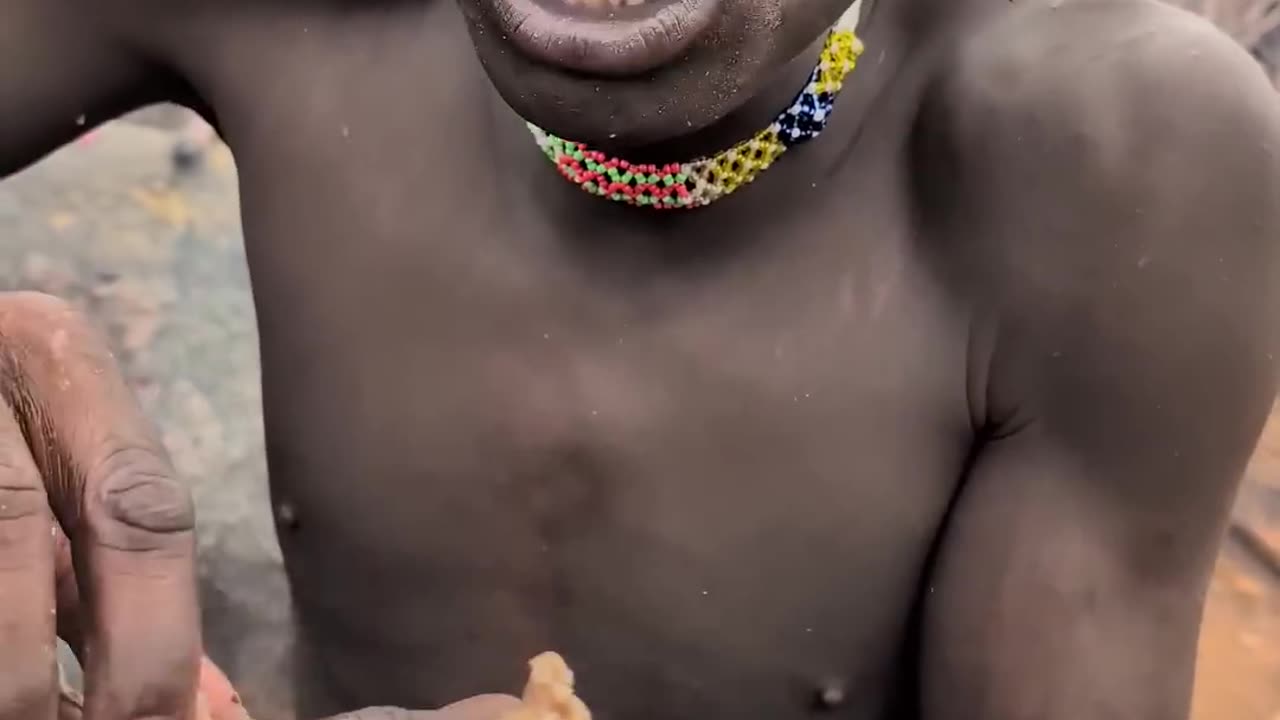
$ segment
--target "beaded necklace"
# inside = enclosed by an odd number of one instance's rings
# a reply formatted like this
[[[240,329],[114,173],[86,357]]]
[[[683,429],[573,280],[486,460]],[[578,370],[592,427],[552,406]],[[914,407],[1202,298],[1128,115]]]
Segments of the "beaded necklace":
[[[688,162],[659,165],[629,162],[592,149],[582,143],[565,140],[528,123],[528,127],[540,148],[565,179],[591,194],[633,206],[666,209],[703,207],[747,185],[767,169],[788,149],[817,137],[824,129],[844,80],[854,68],[864,46],[854,33],[859,2],[828,34],[818,62],[804,88],[789,107],[766,128],[726,150]]]

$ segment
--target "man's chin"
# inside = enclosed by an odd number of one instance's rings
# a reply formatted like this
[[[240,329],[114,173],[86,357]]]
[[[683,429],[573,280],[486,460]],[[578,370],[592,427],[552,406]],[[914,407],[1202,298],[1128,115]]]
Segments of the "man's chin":
[[[646,88],[633,92],[614,92],[603,102],[577,101],[574,93],[551,94],[546,92],[504,91],[500,83],[494,82],[503,98],[515,113],[525,120],[548,132],[566,139],[587,144],[600,150],[621,152],[628,149],[643,148],[663,144],[694,132],[719,120],[721,115],[696,106],[689,108],[670,102],[665,93],[655,93]]]
[[[649,147],[688,135],[715,123],[738,107],[767,64],[771,46],[768,34],[730,33],[726,28],[712,28],[676,58],[638,74],[592,75],[532,59],[494,30],[484,13],[473,6],[468,14],[471,34],[477,53],[493,86],[516,114],[552,134],[604,150]],[[719,37],[752,38],[728,47],[717,41]],[[461,0],[464,5],[489,0]],[[731,16],[721,22],[733,23]]]
[[[734,105],[728,102],[707,102],[710,95],[705,87],[689,81],[686,72],[661,72],[651,80],[608,80],[579,78],[530,64],[516,65],[500,54],[496,60],[484,63],[492,83],[502,98],[518,116],[552,134],[603,149],[643,147],[662,143],[689,134],[712,124],[730,112]],[[737,93],[729,92],[717,95],[732,99]]]

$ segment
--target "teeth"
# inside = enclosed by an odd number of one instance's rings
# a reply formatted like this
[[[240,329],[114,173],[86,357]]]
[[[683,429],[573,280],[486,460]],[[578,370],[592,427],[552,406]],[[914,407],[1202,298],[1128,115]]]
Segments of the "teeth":
[[[570,7],[576,7],[580,6],[595,10],[602,10],[611,8],[616,9],[627,7],[633,7],[645,4],[648,0],[561,0]]]

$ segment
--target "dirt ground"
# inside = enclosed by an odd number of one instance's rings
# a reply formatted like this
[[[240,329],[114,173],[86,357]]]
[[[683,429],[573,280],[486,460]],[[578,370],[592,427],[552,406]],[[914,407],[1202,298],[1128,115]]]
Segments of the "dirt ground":
[[[1223,548],[1210,591],[1202,628],[1194,720],[1280,720],[1280,412],[1274,411],[1251,464],[1237,504],[1234,529]]]
[[[0,188],[0,289],[38,289],[67,297],[86,309],[109,333],[129,379],[146,409],[161,428],[179,471],[190,480],[200,516],[201,579],[208,650],[228,670],[260,720],[292,719],[288,687],[290,639],[287,592],[268,512],[262,442],[255,327],[239,228],[234,168],[224,149],[215,151],[200,174],[176,176],[169,162],[174,116],[151,113],[142,124],[117,124],[55,155]],[[1207,598],[1193,720],[1280,720],[1280,426],[1280,412],[1265,433],[1241,493],[1234,529],[1225,545]]]

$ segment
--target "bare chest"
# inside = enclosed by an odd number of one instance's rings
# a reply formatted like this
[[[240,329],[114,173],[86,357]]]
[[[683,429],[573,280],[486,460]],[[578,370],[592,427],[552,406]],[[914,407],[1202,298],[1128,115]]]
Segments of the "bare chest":
[[[963,330],[911,248],[910,232],[888,183],[867,180],[893,171],[884,156],[835,184],[829,168],[802,160],[694,220],[618,222],[617,208],[581,208],[578,196],[543,192],[541,184],[561,182],[531,147],[512,143],[513,118],[460,112],[446,122],[426,106],[462,96],[444,87],[407,100],[376,81],[345,83],[371,67],[348,63],[335,68],[331,87],[290,90],[292,117],[276,104],[230,123],[241,161],[246,230],[261,332],[265,406],[274,496],[288,511],[280,532],[311,657],[329,669],[315,687],[320,710],[385,703],[428,708],[473,693],[518,688],[524,658],[549,647],[564,652],[579,672],[585,698],[607,718],[803,717],[824,681],[842,688],[847,717],[873,718],[886,704],[931,546],[968,451]]]
[[[368,659],[355,663],[372,674],[352,683],[353,694],[397,691],[420,704],[518,684],[521,659],[547,647],[564,651],[579,669],[588,700],[624,719],[679,709],[678,718],[767,705],[784,717],[803,708],[807,685],[832,676],[855,689],[869,710],[883,702],[931,544],[969,448],[963,397],[963,345],[916,272],[873,253],[855,253],[839,266],[826,246],[799,245],[795,254],[741,250],[659,274],[588,262],[563,250],[563,239],[475,218],[454,224],[423,221],[428,251],[401,255],[397,243],[319,254],[302,274],[255,274],[263,333],[264,385],[274,490],[300,520],[281,531],[301,606],[313,604],[313,628],[343,653],[342,626],[391,662],[419,668],[421,673],[392,680]],[[358,629],[359,607],[378,604],[382,621]],[[649,692],[632,686],[635,674],[646,675]]]

